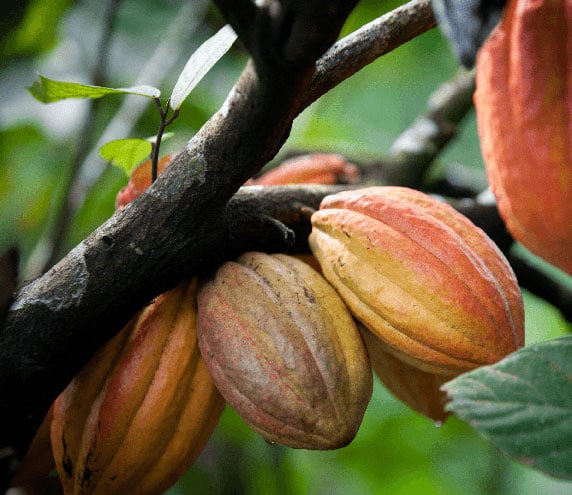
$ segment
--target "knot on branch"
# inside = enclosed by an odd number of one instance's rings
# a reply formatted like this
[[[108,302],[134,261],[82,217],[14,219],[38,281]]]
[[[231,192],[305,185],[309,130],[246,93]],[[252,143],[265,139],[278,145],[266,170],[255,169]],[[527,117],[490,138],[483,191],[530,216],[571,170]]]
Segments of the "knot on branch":
[[[224,212],[224,220],[229,243],[233,245],[237,253],[254,249],[272,252],[297,252],[307,250],[307,239],[311,230],[310,217],[317,207],[323,194],[315,194],[311,187],[271,186],[253,186],[242,188],[240,192],[232,198]],[[302,190],[302,198],[298,197]]]

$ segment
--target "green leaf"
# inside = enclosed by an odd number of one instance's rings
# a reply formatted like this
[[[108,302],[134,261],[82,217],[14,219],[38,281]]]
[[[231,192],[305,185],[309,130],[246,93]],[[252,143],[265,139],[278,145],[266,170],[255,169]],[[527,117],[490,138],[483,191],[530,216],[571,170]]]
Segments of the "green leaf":
[[[149,140],[129,138],[111,141],[100,147],[99,152],[102,157],[113,165],[125,171],[129,177],[133,169],[150,155],[152,148],[152,144]]]
[[[191,56],[186,64],[175,85],[170,100],[170,105],[173,110],[178,110],[191,92],[214,65],[230,48],[238,37],[230,25],[226,25],[214,35],[203,43]]]
[[[483,367],[460,376],[442,386],[451,401],[446,408],[468,423],[503,452],[514,459],[553,476],[572,480],[572,336],[567,336],[520,349],[494,365]]]
[[[150,98],[158,98],[160,95],[160,90],[151,86],[136,86],[129,88],[111,88],[82,84],[71,82],[52,80],[40,75],[39,80],[34,82],[31,87],[27,88],[32,95],[38,100],[44,103],[50,103],[70,98],[88,98],[95,99],[114,94],[133,94],[143,96]]]

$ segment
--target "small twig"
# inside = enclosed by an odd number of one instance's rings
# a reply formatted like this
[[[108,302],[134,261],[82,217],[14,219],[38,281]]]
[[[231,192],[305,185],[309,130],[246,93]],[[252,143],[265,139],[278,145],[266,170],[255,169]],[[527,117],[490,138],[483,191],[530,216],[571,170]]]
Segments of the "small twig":
[[[158,169],[159,153],[163,135],[166,128],[168,126],[179,116],[179,109],[175,109],[170,117],[168,119],[167,117],[169,113],[170,106],[169,105],[170,101],[168,99],[164,109],[159,98],[154,98],[160,117],[160,122],[159,127],[155,141],[152,146],[151,156],[152,170],[152,177],[151,182],[153,183],[157,179]]]

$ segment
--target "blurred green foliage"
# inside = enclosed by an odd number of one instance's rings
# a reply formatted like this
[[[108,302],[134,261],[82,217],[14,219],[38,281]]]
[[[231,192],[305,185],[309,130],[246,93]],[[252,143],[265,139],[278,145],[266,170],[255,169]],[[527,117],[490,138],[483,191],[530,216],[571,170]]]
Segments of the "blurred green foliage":
[[[548,477],[505,458],[467,426],[453,417],[439,427],[393,398],[376,379],[373,397],[355,441],[344,449],[328,452],[313,452],[268,445],[227,408],[214,435],[198,461],[168,494],[277,494],[505,495],[572,494],[572,485]],[[121,104],[122,98],[110,99],[93,115],[95,133],[87,136],[80,133],[88,108],[82,101],[41,105],[25,91],[40,73],[52,78],[87,83],[96,54],[101,23],[101,1],[58,2],[35,0],[12,8],[4,17],[13,21],[2,42],[0,87],[0,250],[16,244],[22,252],[22,270],[38,250],[38,241],[53,227],[74,163],[77,147],[86,140],[94,144]],[[336,151],[358,161],[382,157],[396,136],[424,110],[428,95],[458,70],[458,62],[437,28],[376,61],[313,104],[296,120],[290,137],[279,157],[292,150]],[[131,86],[139,76],[168,95],[189,54],[223,23],[216,9],[197,0],[191,9],[201,13],[192,36],[171,70],[159,81],[148,81],[138,71],[167,34],[185,2],[181,0],[123,0],[115,22],[105,83],[109,87]],[[219,107],[245,64],[246,55],[238,45],[207,75],[181,110],[181,116],[169,130],[176,132],[175,137],[163,145],[162,152],[179,149]],[[113,213],[115,194],[127,181],[124,173],[95,159],[87,160],[87,171],[100,167],[101,171],[72,220],[64,246],[69,250]],[[569,329],[557,310],[543,301],[525,292],[528,343],[537,342],[565,334]],[[455,162],[474,168],[476,176],[483,171],[474,116],[468,115],[455,142],[448,146],[435,165],[437,170]],[[362,0],[348,21],[343,33],[348,33],[403,2]],[[153,104],[148,104],[128,135],[119,135],[112,138],[145,137],[156,133],[158,118]],[[42,14],[51,21],[37,22]]]

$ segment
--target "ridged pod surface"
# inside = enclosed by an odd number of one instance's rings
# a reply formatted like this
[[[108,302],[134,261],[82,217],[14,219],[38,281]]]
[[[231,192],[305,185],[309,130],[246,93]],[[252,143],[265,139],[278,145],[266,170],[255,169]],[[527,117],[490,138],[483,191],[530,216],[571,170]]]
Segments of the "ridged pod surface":
[[[450,206],[416,190],[400,187],[371,187],[327,196],[312,217],[312,232],[309,238],[311,250],[320,263],[325,278],[334,286],[356,318],[383,341],[387,352],[413,366],[430,373],[453,375],[495,362],[524,344],[524,320],[521,293],[515,277],[507,261],[490,238],[480,229]]]
[[[298,259],[287,255],[250,252],[242,255],[234,262],[227,262],[220,267],[213,279],[203,282],[198,295],[198,327],[199,345],[212,377],[224,397],[250,427],[259,433],[268,441],[296,448],[315,449],[334,449],[348,444],[356,435],[372,391],[372,374],[367,353],[358,330],[349,312],[333,288],[311,267]]]
[[[224,401],[211,380],[198,348],[196,333],[196,295],[198,283],[196,279],[161,295],[145,308],[118,334],[97,352],[54,403],[54,415],[51,428],[51,438],[56,464],[65,495],[159,494],[171,486],[186,471],[202,450],[217,423],[224,406]]]
[[[479,51],[477,59],[476,93],[474,97],[481,148],[489,181],[500,211],[510,233],[532,252],[572,275],[572,3],[568,0],[511,0],[507,5],[503,18]]]

